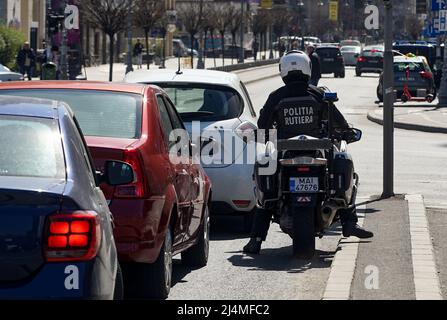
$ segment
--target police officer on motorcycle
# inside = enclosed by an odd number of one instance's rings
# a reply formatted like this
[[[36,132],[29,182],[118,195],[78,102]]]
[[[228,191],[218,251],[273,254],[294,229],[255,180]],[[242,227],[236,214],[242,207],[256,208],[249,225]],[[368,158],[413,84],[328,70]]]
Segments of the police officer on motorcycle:
[[[311,62],[309,56],[301,51],[294,50],[287,53],[281,58],[279,65],[281,77],[286,85],[271,93],[261,111],[258,123],[258,127],[265,130],[272,129],[276,123],[280,123],[284,124],[284,121],[278,121],[277,115],[282,113],[276,111],[280,105],[289,98],[305,97],[313,99],[321,111],[319,121],[323,119],[327,119],[327,103],[323,101],[323,96],[324,92],[319,88],[309,84],[311,73]],[[264,208],[258,206],[254,218],[250,241],[243,249],[244,253],[259,254],[262,241],[265,241],[274,211]],[[373,237],[373,233],[364,229],[357,225],[357,216],[355,206],[351,209],[339,209],[339,214],[344,237],[355,236],[359,238],[369,238]],[[352,131],[341,112],[334,107],[333,112],[333,124],[336,131],[341,132]],[[291,137],[309,133],[301,131],[299,126],[294,126],[292,132],[285,126],[278,125],[277,128],[277,134],[279,139],[287,139]],[[306,125],[301,128],[306,131]]]

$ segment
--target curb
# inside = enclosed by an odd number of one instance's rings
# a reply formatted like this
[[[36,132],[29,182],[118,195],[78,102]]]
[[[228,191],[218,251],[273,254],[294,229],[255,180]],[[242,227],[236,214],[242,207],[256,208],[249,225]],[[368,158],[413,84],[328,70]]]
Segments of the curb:
[[[337,251],[331,265],[331,269],[322,298],[322,300],[349,300],[351,295],[351,287],[354,277],[359,246],[358,238],[352,237],[346,238],[342,237],[339,242],[338,247],[342,249]],[[365,214],[359,212],[365,212],[366,208],[366,204],[357,207],[358,211],[358,225],[363,226]],[[357,198],[357,202],[361,203],[370,199],[370,197],[363,198]]]
[[[269,60],[264,60],[253,62],[235,64],[231,65],[208,68],[206,69],[210,70],[223,71],[228,72],[246,69],[274,64],[279,62],[280,59],[267,59]]]
[[[275,74],[273,75],[265,76],[255,79],[243,82],[245,83],[243,84],[250,84],[254,83],[268,79],[273,78],[279,75]]]
[[[440,133],[447,134],[447,128],[438,127],[414,124],[401,122],[394,122],[394,127],[396,128],[408,130],[419,131],[431,133]],[[373,112],[369,112],[367,115],[367,119],[371,121],[380,125],[383,125],[383,119],[379,118],[374,115],[373,116]]]
[[[413,275],[415,290],[416,300],[443,300],[440,288],[438,273],[435,261],[434,252],[426,215],[426,210],[422,195],[415,194],[404,196],[408,203],[410,225],[411,247],[413,270]]]

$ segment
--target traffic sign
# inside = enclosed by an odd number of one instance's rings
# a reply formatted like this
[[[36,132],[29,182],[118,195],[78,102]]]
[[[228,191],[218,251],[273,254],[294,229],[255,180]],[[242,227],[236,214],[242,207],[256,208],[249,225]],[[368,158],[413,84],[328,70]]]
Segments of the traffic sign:
[[[261,0],[260,3],[260,7],[263,9],[271,9],[273,5],[273,0]]]
[[[442,32],[446,32],[447,30],[447,10],[440,10],[439,13],[439,31]]]
[[[432,0],[432,5],[431,7],[432,11],[437,11],[447,9],[446,4],[446,0]]]

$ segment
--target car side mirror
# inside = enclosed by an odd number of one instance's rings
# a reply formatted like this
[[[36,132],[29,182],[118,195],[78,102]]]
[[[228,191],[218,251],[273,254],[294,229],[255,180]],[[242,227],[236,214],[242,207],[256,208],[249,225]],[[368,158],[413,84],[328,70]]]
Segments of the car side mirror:
[[[124,162],[120,161],[110,160],[106,160],[104,167],[104,172],[101,177],[101,182],[104,182],[112,186],[129,184],[133,182],[135,178],[134,172],[132,166]]]

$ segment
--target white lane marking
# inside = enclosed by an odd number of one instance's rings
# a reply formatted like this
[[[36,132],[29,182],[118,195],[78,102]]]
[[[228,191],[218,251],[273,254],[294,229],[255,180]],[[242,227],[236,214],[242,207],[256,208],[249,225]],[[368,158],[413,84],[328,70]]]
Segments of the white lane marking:
[[[342,238],[339,244],[339,248],[333,260],[330,273],[322,299],[325,300],[349,300],[350,296],[351,286],[354,276],[359,244],[359,239],[355,237],[350,237],[348,238]],[[364,212],[366,209],[366,204],[357,207],[358,223],[359,226],[363,226],[364,220]],[[368,198],[357,198],[357,202],[363,202],[369,200],[369,196]]]
[[[429,231],[424,202],[422,195],[406,195],[405,199],[408,201],[410,224],[410,232],[411,240],[413,272],[415,288],[416,300],[442,300],[439,280],[434,257],[434,252]]]

